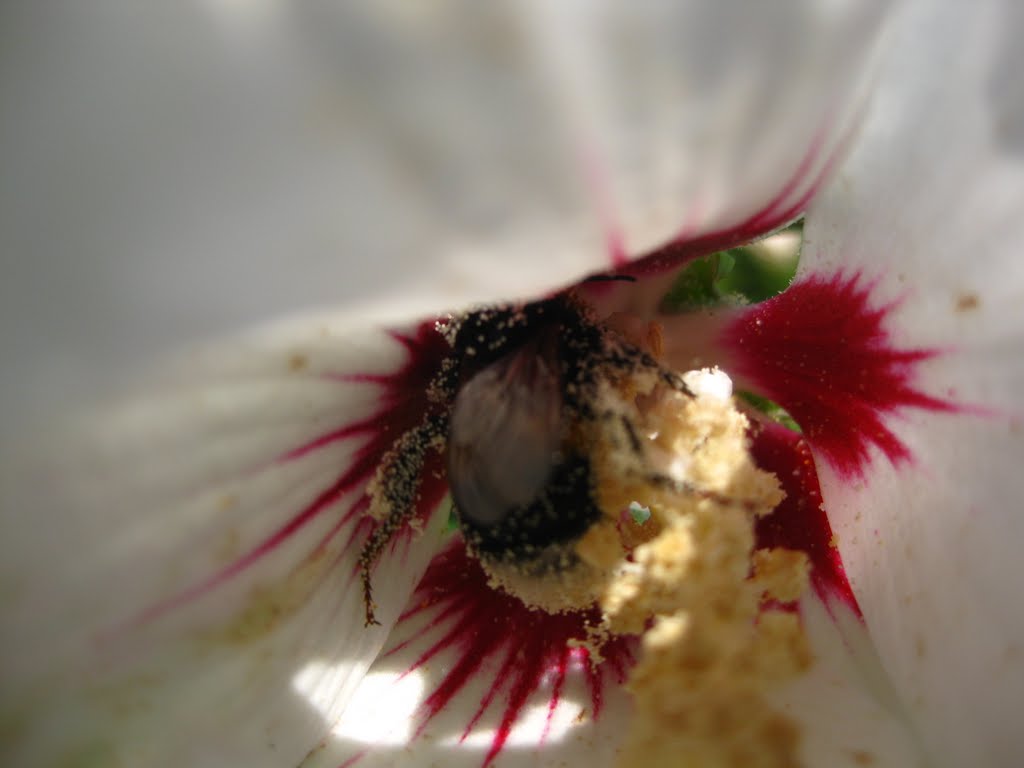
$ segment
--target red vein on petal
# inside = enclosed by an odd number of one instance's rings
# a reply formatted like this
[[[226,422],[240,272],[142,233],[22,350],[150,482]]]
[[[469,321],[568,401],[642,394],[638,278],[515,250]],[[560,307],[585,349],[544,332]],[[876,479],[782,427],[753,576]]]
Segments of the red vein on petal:
[[[270,535],[248,552],[208,578],[162,601],[155,603],[133,618],[128,625],[137,625],[150,622],[212,591],[242,573],[293,536],[326,509],[330,508],[349,489],[343,481],[337,481]]]
[[[571,644],[587,638],[587,626],[600,618],[595,610],[553,614],[527,608],[520,600],[490,587],[482,567],[468,554],[458,536],[433,561],[411,600],[412,606],[399,618],[400,627],[428,608],[437,612],[414,631],[412,637],[385,651],[387,657],[420,644],[427,646],[409,665],[406,675],[444,652],[455,654],[455,660],[444,664],[442,678],[421,704],[417,737],[438,714],[448,709],[474,678],[487,674],[486,689],[463,728],[462,741],[468,737],[501,695],[503,704],[499,720],[483,765],[488,765],[499,755],[531,696],[548,685],[548,726],[562,694],[568,674],[570,659],[578,660],[590,697],[593,717],[598,717],[606,685],[622,683],[633,660],[633,639],[612,637],[602,648],[603,661],[594,669],[585,650]]]
[[[661,273],[676,268],[689,261],[750,242],[789,223],[800,211],[788,218],[776,217],[763,226],[754,226],[747,220],[729,228],[712,232],[685,240],[670,243],[660,249],[633,262],[624,268],[616,271],[615,274],[637,277]]]
[[[782,190],[761,209],[735,225],[696,236],[682,237],[616,271],[616,274],[628,275],[638,277],[663,272],[680,266],[687,261],[741,245],[765,235],[787,224],[799,215],[826,177],[824,170],[795,204],[784,210],[777,210],[791,191],[799,185],[810,166],[818,149],[814,147],[801,162],[791,178],[783,185]],[[830,162],[825,164],[824,169],[833,168]]]
[[[566,647],[563,651],[554,674],[553,684],[544,726],[540,741],[543,745],[549,735],[555,713],[560,702],[563,689],[568,673],[568,666],[571,661],[573,649]]]
[[[877,281],[868,281],[860,273],[805,276],[778,296],[741,312],[725,329],[722,340],[735,356],[735,370],[768,397],[782,405],[796,420],[810,444],[847,480],[862,477],[871,460],[871,448],[879,450],[895,467],[912,459],[910,450],[887,425],[888,418],[908,407],[937,413],[959,410],[953,403],[926,394],[915,385],[919,366],[940,353],[937,349],[898,347],[889,330],[889,317],[900,302],[876,305],[871,296]]]
[[[763,208],[736,224],[698,236],[691,235],[692,225],[684,226],[675,240],[619,269],[614,273],[638,277],[664,272],[678,267],[691,260],[751,242],[788,224],[801,215],[813,198],[832,174],[840,160],[844,158],[859,126],[859,118],[852,121],[841,137],[832,147],[827,157],[806,189],[790,205],[785,202],[804,182],[820,157],[830,126],[823,128],[791,175],[776,194]]]
[[[453,640],[462,627],[458,626],[452,630],[440,641],[417,659],[416,661],[405,674],[414,670],[428,661],[437,653],[446,648]],[[461,608],[452,603],[433,616],[422,631],[430,631],[443,625],[450,619],[461,614]],[[416,642],[417,638],[413,637],[388,650],[382,654],[382,658],[386,658],[403,650]],[[423,611],[431,609],[434,604],[423,604],[414,611],[404,613],[399,617],[400,622]]]
[[[463,731],[460,741],[464,741],[468,737],[490,705],[499,691],[499,685],[492,685],[481,700],[472,718]],[[513,722],[518,715],[523,703],[518,695],[518,690],[514,690],[509,697],[507,706],[499,729],[506,726],[506,721],[509,717],[509,709],[514,711],[512,718]],[[519,660],[513,654],[507,654],[501,667],[498,672],[496,679],[504,679],[508,677]],[[535,674],[535,669],[519,669],[520,679],[524,676],[528,677]],[[489,755],[485,763],[494,757]],[[495,747],[492,743],[492,752]],[[538,688],[541,681],[538,680]]]
[[[365,513],[369,508],[370,499],[366,495],[362,495],[350,505],[348,509],[322,537],[318,546],[324,546],[328,543],[354,520],[362,520]],[[342,552],[338,555],[341,557],[344,551],[350,547],[358,536],[360,525],[351,526],[348,538]],[[367,518],[366,524],[373,524]]]
[[[463,632],[472,629],[472,619],[462,614],[457,607],[449,607],[439,616],[430,621],[426,628],[427,631],[443,626],[448,618],[455,617],[457,622],[448,629],[446,633],[415,660],[405,674],[420,668],[442,651],[446,650],[458,641]],[[491,639],[484,637],[484,645],[472,648],[478,653],[467,653],[452,669],[446,678],[450,684],[460,687],[475,669],[466,665],[481,664],[483,656],[491,649],[485,644]],[[391,653],[384,653],[385,658]]]
[[[813,141],[809,150],[803,157],[792,175],[762,212],[746,220],[743,224],[749,228],[765,227],[785,216],[785,212],[791,210],[796,206],[798,213],[817,187],[823,175],[819,173],[817,178],[796,202],[781,211],[776,209],[781,208],[787,199],[800,185],[805,179],[813,165],[821,153],[823,145],[822,133]]]
[[[350,768],[356,764],[370,752],[368,748],[357,753],[340,764],[337,768]]]
[[[276,461],[295,460],[339,441],[364,436],[370,437],[355,451],[355,460],[328,486],[248,551],[206,579],[148,607],[124,624],[128,627],[150,622],[214,590],[247,570],[294,536],[348,494],[356,492],[360,495],[329,533],[329,537],[337,534],[366,503],[363,489],[396,439],[422,422],[429,406],[426,390],[449,350],[448,344],[435,329],[432,321],[420,325],[412,335],[390,333],[391,337],[406,349],[406,360],[403,366],[389,374],[347,374],[338,378],[345,381],[373,383],[381,388],[378,408],[371,416],[327,432],[281,454]],[[439,476],[433,463],[421,479],[420,517],[428,506],[439,502],[445,491],[444,478]]]
[[[603,687],[599,676],[593,666],[589,664],[584,664],[583,669],[584,678],[591,701],[591,718],[596,719],[599,715],[603,706]],[[614,671],[624,680],[629,667],[617,668],[614,659],[611,663]]]
[[[819,170],[815,179],[799,198],[787,208],[778,213],[774,220],[782,223],[774,225],[773,229],[795,219],[802,214],[818,191],[832,175],[839,161],[845,157],[855,135],[856,131],[851,129],[843,136]]]

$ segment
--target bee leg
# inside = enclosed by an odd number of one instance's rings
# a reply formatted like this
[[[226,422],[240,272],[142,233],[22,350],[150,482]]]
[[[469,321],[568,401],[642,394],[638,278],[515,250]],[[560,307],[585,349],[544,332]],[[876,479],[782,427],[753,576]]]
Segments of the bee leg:
[[[390,542],[398,531],[411,515],[404,510],[402,514],[392,514],[382,523],[375,528],[364,545],[358,561],[362,586],[365,612],[364,626],[380,625],[375,616],[376,605],[372,596],[372,571],[383,550]]]
[[[693,393],[683,379],[681,375],[663,366],[650,354],[633,346],[618,342],[610,345],[596,355],[596,364],[620,372],[627,372],[640,369],[652,371],[656,373],[663,385],[688,397],[694,397]]]
[[[693,392],[678,373],[661,368],[659,368],[660,375],[662,380],[665,385],[685,396],[691,398],[695,397]]]
[[[365,610],[365,626],[380,625],[375,616],[376,605],[373,599],[372,572],[381,555],[397,534],[417,516],[419,491],[426,457],[429,452],[436,449],[447,428],[447,417],[435,416],[426,419],[422,424],[403,435],[385,458],[370,489],[372,516],[379,520],[364,544],[358,560]]]

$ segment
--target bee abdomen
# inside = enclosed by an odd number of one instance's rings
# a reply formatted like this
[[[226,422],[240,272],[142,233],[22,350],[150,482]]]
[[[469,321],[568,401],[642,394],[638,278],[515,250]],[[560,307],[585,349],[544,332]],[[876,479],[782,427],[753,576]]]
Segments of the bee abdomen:
[[[534,560],[553,545],[567,545],[580,538],[602,514],[592,500],[590,464],[586,458],[577,454],[572,454],[553,467],[546,484],[530,502],[507,508],[501,518],[489,523],[482,522],[456,503],[462,530],[471,546],[481,555],[504,561],[527,562]]]

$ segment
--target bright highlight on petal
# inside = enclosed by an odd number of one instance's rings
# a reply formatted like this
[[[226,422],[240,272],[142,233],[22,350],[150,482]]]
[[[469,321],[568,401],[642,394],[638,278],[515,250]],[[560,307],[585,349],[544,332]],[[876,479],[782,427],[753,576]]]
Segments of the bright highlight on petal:
[[[417,671],[399,672],[371,672],[365,676],[347,708],[347,716],[332,729],[332,736],[364,744],[367,750],[374,750],[407,743],[413,736],[414,717],[425,687],[424,675]],[[330,675],[347,675],[348,671],[343,665],[331,671],[321,663],[313,662],[295,677],[293,685],[327,719],[335,715],[335,702],[323,696],[318,689],[320,680]]]
[[[632,641],[614,638],[602,648],[603,662],[592,668],[584,649],[573,644],[587,640],[586,623],[595,618],[581,611],[556,616],[525,607],[518,599],[493,588],[477,561],[468,556],[460,539],[455,539],[436,557],[350,708],[310,765],[390,765],[394,759],[413,765],[432,758],[450,765],[480,765],[553,764],[584,752],[603,764],[611,758],[609,747],[620,739],[626,698],[620,687],[632,658]],[[369,744],[356,725],[370,712],[394,701],[403,707],[412,690],[407,680],[414,677],[421,692],[410,720],[388,718],[390,730],[382,743]],[[399,742],[403,748],[397,752],[388,747]]]

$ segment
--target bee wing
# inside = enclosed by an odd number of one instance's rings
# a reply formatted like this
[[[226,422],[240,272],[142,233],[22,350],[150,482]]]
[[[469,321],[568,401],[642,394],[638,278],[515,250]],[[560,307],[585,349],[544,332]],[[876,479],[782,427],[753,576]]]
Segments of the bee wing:
[[[561,447],[564,436],[561,383],[556,366],[542,356],[534,345],[528,345],[479,372],[460,388],[453,409],[448,444],[449,485],[460,515],[484,525],[497,523],[513,508],[526,504],[538,496],[547,483],[552,470],[561,460]]]

